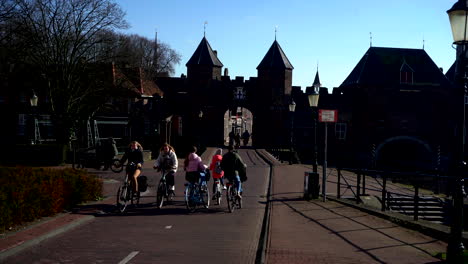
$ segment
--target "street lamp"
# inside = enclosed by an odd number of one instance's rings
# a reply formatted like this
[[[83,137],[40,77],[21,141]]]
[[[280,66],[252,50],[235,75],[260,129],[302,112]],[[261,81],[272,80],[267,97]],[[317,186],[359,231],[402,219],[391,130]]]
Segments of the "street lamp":
[[[204,129],[202,124],[203,112],[201,109],[198,114],[199,122],[200,125],[198,133],[199,135],[199,140],[198,144],[200,145],[198,147],[201,151],[202,143],[201,145],[203,134],[203,129]]]
[[[457,46],[457,51],[455,71],[455,80],[456,90],[455,98],[456,102],[455,104],[456,110],[459,115],[457,119],[457,133],[458,137],[456,143],[460,143],[460,146],[456,146],[455,161],[454,166],[457,174],[455,188],[453,195],[453,210],[450,237],[447,248],[447,261],[450,263],[461,263],[462,259],[462,255],[464,248],[462,239],[463,229],[463,209],[464,205],[463,198],[463,172],[466,167],[464,160],[465,136],[465,98],[467,93],[466,74],[466,55],[468,16],[468,4],[466,0],[460,0],[453,5],[451,9],[447,11],[449,18],[452,30],[454,42]]]
[[[289,164],[292,165],[293,147],[293,137],[294,119],[294,114],[296,106],[296,104],[292,99],[291,102],[289,105],[289,110],[291,118],[291,127],[290,144],[290,157]]]
[[[40,137],[39,135],[38,126],[36,115],[36,110],[38,103],[38,97],[34,91],[35,90],[32,90],[33,94],[30,99],[30,104],[32,111],[33,119],[34,133],[34,137],[32,143],[32,144],[36,144]]]
[[[319,98],[319,94],[315,86],[314,89],[312,93],[308,95],[309,103],[312,109],[313,120],[314,128],[314,134],[313,145],[314,143],[313,158],[312,162],[313,168],[313,172],[317,174],[317,166],[318,168],[317,159],[317,110],[318,102]]]

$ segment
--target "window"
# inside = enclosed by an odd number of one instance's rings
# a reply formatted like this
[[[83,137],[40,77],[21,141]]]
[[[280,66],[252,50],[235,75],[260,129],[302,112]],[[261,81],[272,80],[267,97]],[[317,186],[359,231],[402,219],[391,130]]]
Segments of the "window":
[[[413,82],[413,73],[411,72],[406,71],[402,71],[401,73],[400,71],[400,83],[412,84]]]
[[[18,117],[18,130],[17,132],[19,136],[25,136],[26,128],[26,115],[24,114],[19,114]]]
[[[345,123],[336,123],[335,126],[335,137],[340,140],[345,140],[346,138],[346,134],[347,124]]]
[[[413,84],[413,76],[414,70],[404,61],[400,68],[400,83],[403,84]]]

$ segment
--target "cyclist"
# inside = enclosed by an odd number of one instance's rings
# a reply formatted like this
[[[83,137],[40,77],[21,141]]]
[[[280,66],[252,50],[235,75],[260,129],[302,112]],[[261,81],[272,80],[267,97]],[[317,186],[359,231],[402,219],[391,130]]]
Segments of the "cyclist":
[[[246,179],[246,165],[238,154],[234,149],[234,146],[228,146],[228,153],[224,154],[221,163],[221,167],[224,172],[224,177],[230,181],[228,182],[234,182],[235,186],[236,186],[238,191],[237,195],[241,198],[242,193],[242,189],[241,178],[244,182]]]
[[[189,153],[184,162],[184,169],[186,172],[186,180],[192,184],[198,182],[200,177],[200,172],[204,172],[207,168],[207,167],[202,161],[200,157],[196,154],[197,150],[196,146],[192,146]]]
[[[224,190],[226,189],[223,179],[224,173],[222,170],[220,165],[223,157],[222,156],[222,148],[221,150],[220,148],[216,150],[215,154],[212,158],[212,160],[209,169],[212,171],[213,179],[219,179],[221,184],[222,185]],[[213,182],[213,195],[212,200],[216,200],[216,184],[214,180]]]
[[[128,160],[126,171],[127,174],[133,173],[132,175],[128,175],[134,192],[136,193],[138,190],[138,184],[137,179],[138,177],[141,173],[143,162],[143,148],[137,141],[133,141],[129,144],[128,148],[123,156],[120,161],[120,165],[121,164]],[[134,172],[130,171],[130,166],[129,166],[131,163],[135,164],[135,168]]]
[[[175,151],[173,147],[167,143],[165,143],[161,146],[159,155],[155,162],[153,168],[159,170],[163,170],[166,174],[166,181],[170,189],[173,193],[175,190],[175,179],[174,177],[178,167],[178,160]]]

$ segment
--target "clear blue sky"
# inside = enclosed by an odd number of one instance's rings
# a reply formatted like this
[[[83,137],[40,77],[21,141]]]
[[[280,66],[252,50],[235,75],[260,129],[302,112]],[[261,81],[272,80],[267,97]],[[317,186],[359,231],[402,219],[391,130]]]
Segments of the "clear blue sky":
[[[186,64],[203,37],[204,24],[206,20],[206,36],[213,49],[218,51],[218,57],[228,70],[232,79],[236,76],[257,77],[256,68],[274,41],[276,25],[278,42],[294,67],[293,74],[293,85],[302,87],[311,86],[318,66],[322,85],[329,88],[338,87],[349,74],[370,46],[370,32],[372,32],[372,46],[422,49],[424,40],[424,48],[433,61],[446,72],[455,59],[455,51],[452,47],[452,36],[449,21],[446,12],[457,1],[425,0],[394,0],[390,1],[374,0],[252,0],[225,1],[221,0],[116,0],[127,14],[126,18],[131,27],[125,33],[135,33],[152,39],[158,31],[158,40],[168,44],[183,56],[181,62],[176,68],[175,77],[186,73]]]

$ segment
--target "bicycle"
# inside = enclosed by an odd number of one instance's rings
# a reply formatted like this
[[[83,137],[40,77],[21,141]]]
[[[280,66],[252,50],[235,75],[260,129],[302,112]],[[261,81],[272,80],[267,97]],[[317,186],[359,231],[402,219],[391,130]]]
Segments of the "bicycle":
[[[116,205],[119,212],[123,213],[126,209],[129,203],[134,204],[134,200],[138,206],[140,197],[140,192],[134,192],[129,179],[129,175],[132,175],[133,173],[136,169],[136,164],[132,163],[128,164],[127,167],[124,180],[122,185],[119,188],[117,192],[117,197]]]
[[[242,208],[242,198],[238,195],[238,191],[236,186],[232,183],[227,183],[227,195],[226,195],[228,207],[229,212],[232,213],[236,208],[236,207],[240,209]]]
[[[162,173],[161,178],[158,185],[156,197],[156,206],[160,209],[161,209],[164,203],[164,198],[166,198],[166,203],[172,201],[175,194],[173,190],[169,190],[167,183],[166,178],[167,173],[163,170],[161,171]]]
[[[215,193],[213,194],[214,200],[216,200],[216,205],[220,205],[221,204],[222,196],[222,190],[220,178],[215,178],[214,181],[215,189],[214,187]]]
[[[126,164],[120,164],[120,160],[116,158],[115,157],[112,161],[110,168],[111,170],[112,171],[116,173],[120,173],[123,169],[125,165]]]
[[[203,205],[204,208],[208,209],[209,207],[210,199],[209,190],[207,184],[205,180],[200,180],[200,183],[195,182],[193,183],[186,183],[185,186],[186,186],[185,193],[185,203],[188,211],[192,213],[196,210],[198,205]]]

